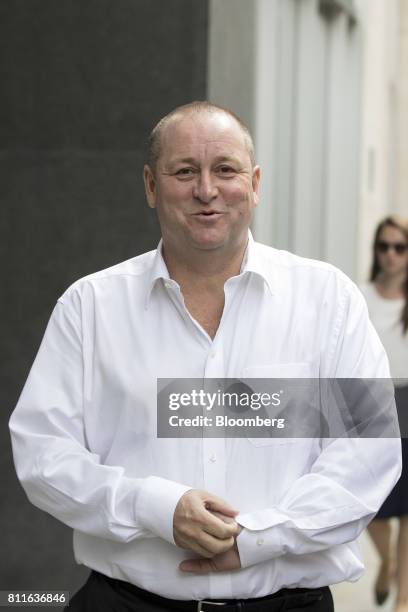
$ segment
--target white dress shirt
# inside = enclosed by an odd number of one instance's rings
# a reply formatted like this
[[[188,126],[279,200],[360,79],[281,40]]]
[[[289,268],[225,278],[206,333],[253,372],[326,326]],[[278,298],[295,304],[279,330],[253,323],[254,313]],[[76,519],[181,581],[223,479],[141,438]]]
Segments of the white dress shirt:
[[[334,267],[256,243],[250,238],[240,275],[225,282],[225,305],[219,328],[213,341],[187,310],[178,284],[169,277],[160,248],[75,282],[58,301],[37,356],[10,423],[17,474],[31,502],[73,528],[76,562],[169,598],[184,599],[261,597],[285,587],[316,587],[358,578],[364,570],[356,538],[383,502],[401,472],[399,439],[312,439],[235,438],[165,439],[156,437],[156,378],[389,377],[387,357],[368,318],[365,302],[354,284]],[[183,573],[177,568],[181,560],[195,556],[174,544],[172,523],[174,510],[182,494],[190,488],[202,488],[223,498],[240,511],[237,520],[244,528],[237,540],[243,569],[204,576]]]

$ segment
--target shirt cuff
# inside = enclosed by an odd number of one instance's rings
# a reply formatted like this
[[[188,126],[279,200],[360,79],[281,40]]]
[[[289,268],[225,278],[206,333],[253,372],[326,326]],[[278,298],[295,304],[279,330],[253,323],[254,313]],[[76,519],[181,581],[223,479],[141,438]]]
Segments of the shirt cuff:
[[[176,506],[181,497],[192,488],[176,482],[154,476],[151,476],[146,478],[138,497],[137,502],[137,517],[144,527],[165,540],[176,546],[173,534],[173,518]]]
[[[243,528],[236,541],[241,563],[241,567],[244,568],[273,559],[283,554],[281,539],[278,534],[280,530],[279,526],[255,530],[246,525],[247,522],[244,517],[237,516],[236,520]]]

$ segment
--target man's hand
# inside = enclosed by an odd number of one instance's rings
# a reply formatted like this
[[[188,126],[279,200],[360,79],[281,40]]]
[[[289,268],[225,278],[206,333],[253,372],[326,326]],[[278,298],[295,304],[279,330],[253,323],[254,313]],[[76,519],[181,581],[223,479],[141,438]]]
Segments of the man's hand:
[[[234,546],[225,552],[208,559],[192,559],[183,561],[179,565],[179,569],[184,572],[188,572],[198,574],[207,574],[212,572],[229,571],[239,569],[241,568],[240,558],[236,542],[235,540]]]
[[[235,543],[235,537],[239,528],[234,518],[238,512],[222,499],[205,491],[192,489],[186,492],[180,499],[176,507],[173,519],[174,540],[177,546],[198,553],[201,557],[208,558],[222,555],[231,549]]]

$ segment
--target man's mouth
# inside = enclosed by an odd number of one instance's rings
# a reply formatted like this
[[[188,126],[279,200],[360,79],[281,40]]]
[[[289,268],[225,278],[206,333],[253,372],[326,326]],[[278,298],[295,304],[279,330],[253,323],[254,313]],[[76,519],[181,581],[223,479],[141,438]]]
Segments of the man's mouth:
[[[192,214],[194,215],[192,216],[203,217],[215,217],[224,214],[223,212],[219,211],[201,211],[197,213]]]

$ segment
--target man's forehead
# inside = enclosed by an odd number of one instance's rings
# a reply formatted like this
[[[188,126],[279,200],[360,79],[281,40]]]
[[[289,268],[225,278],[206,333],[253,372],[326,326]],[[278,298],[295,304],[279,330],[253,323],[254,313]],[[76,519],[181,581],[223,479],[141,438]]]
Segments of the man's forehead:
[[[214,113],[202,112],[200,113],[191,113],[173,118],[166,127],[162,136],[162,153],[180,156],[188,156],[193,148],[198,147],[202,149],[210,148],[219,155],[229,156],[234,154],[234,150],[247,150],[244,132],[236,120],[225,113],[219,112]]]
[[[163,137],[171,138],[178,133],[191,133],[197,136],[201,135],[208,140],[232,139],[238,136],[244,137],[244,133],[241,127],[237,121],[226,113],[219,111],[212,112],[206,111],[197,112],[181,113],[171,118],[164,130]]]

